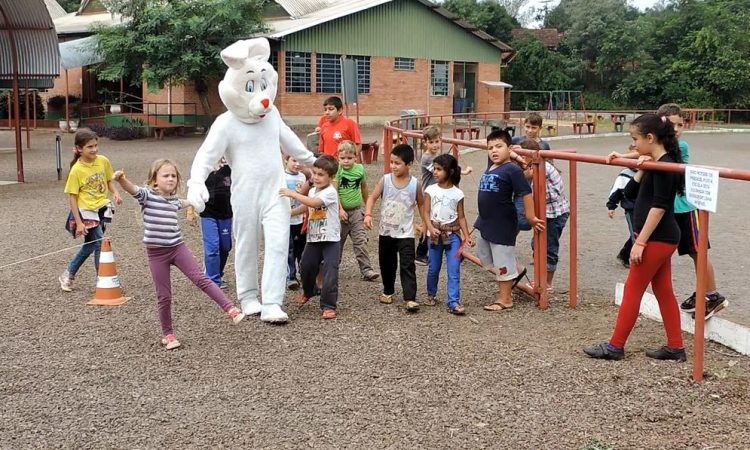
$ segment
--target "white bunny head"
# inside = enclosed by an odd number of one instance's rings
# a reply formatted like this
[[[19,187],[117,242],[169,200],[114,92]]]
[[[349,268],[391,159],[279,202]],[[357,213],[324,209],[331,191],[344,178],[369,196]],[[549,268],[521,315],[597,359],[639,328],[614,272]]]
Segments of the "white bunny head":
[[[224,78],[219,84],[219,95],[225,106],[241,121],[247,123],[256,123],[263,119],[267,113],[271,111],[277,90],[278,75],[268,61],[270,54],[270,46],[267,39],[263,38],[238,41],[223,50],[220,55],[228,68]]]

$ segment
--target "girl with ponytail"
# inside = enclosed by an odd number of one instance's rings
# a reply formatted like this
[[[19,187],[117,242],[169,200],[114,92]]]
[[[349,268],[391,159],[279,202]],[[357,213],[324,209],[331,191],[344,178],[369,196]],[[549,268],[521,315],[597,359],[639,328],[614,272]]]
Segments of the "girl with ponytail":
[[[619,311],[612,336],[608,342],[585,348],[584,352],[592,358],[615,360],[623,359],[625,343],[636,322],[639,313],[641,298],[650,283],[658,302],[667,337],[667,345],[655,350],[646,352],[646,356],[655,359],[685,361],[686,357],[682,337],[679,308],[672,287],[671,258],[680,240],[680,231],[674,216],[674,204],[676,193],[684,191],[684,175],[672,172],[639,170],[625,189],[625,195],[636,199],[634,211],[634,227],[636,239],[630,254],[630,270],[625,284],[622,305]],[[653,114],[644,114],[633,121],[630,128],[633,147],[641,156],[650,157],[653,161],[677,163],[682,163],[679,146],[673,125],[666,117]]]

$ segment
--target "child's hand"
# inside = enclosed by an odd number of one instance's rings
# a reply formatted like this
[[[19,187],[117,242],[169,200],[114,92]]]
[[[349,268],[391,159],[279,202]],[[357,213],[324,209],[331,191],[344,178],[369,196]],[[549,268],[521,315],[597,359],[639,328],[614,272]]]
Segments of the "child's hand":
[[[621,158],[624,156],[623,155],[617,152],[614,151],[612,152],[606,156],[606,162],[607,164],[611,163],[612,160],[616,158]]]
[[[116,205],[121,205],[122,203],[122,199],[119,193],[119,192],[114,191],[112,194],[114,200]]]
[[[344,222],[348,222],[348,213],[342,208],[340,208],[339,211],[339,219]]]
[[[429,227],[429,231],[431,236],[439,236],[440,234],[440,230],[437,228],[431,225]]]
[[[529,221],[529,222],[535,230],[541,232],[545,230],[545,221],[539,218],[535,217],[533,219]]]
[[[76,222],[75,235],[78,236],[84,236],[88,233],[83,222]]]
[[[186,219],[188,223],[192,226],[197,226],[198,222],[198,216],[194,213],[187,212]]]
[[[642,155],[638,157],[637,163],[637,167],[639,167],[641,166],[643,162],[649,161],[653,161],[653,159],[651,156],[647,155]]]
[[[613,218],[615,214],[615,210],[608,210],[608,215],[610,219]]]
[[[124,170],[122,169],[118,170],[113,173],[113,180],[118,181],[118,182],[122,179],[126,179]]]
[[[425,231],[425,230],[422,224],[417,224],[415,223],[413,229],[414,227],[414,231],[417,237],[421,237]]]
[[[373,228],[372,217],[370,214],[365,214],[364,219],[364,224],[367,229],[370,230]]]
[[[475,243],[471,235],[468,235],[464,240],[465,245],[469,246],[470,247],[474,247]]]
[[[279,194],[282,196],[291,198],[296,192],[296,191],[286,188],[282,188],[279,190]]]
[[[637,243],[632,246],[632,247],[630,255],[630,263],[633,264],[637,265],[641,263],[642,261],[642,257],[644,249],[643,245],[638,245]]]

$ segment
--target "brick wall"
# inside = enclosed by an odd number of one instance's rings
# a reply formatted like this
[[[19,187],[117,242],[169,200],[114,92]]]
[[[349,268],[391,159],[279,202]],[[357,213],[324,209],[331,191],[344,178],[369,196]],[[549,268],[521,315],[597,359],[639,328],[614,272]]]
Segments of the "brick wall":
[[[497,87],[490,87],[480,82],[483,81],[499,81],[501,72],[499,64],[479,63],[477,70],[476,105],[476,112],[493,112],[504,111],[504,95],[505,89]]]
[[[69,69],[67,77],[68,78],[69,94],[80,97],[82,92],[82,68],[77,68]],[[45,102],[50,97],[57,95],[65,95],[66,89],[66,84],[65,71],[61,69],[61,73],[59,77],[54,79],[53,87],[45,92],[40,92],[40,95]]]

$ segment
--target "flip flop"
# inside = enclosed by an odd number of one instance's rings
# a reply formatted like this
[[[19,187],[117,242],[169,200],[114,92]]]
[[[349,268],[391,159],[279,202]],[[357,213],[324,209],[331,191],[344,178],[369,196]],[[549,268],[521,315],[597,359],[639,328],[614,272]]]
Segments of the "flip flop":
[[[524,268],[514,280],[511,286],[511,289],[515,288],[520,281],[527,275],[527,269],[525,266]]]
[[[496,312],[500,312],[505,311],[511,309],[515,306],[508,306],[498,302],[494,302],[494,303],[487,305],[483,306],[483,309],[487,311]]]

